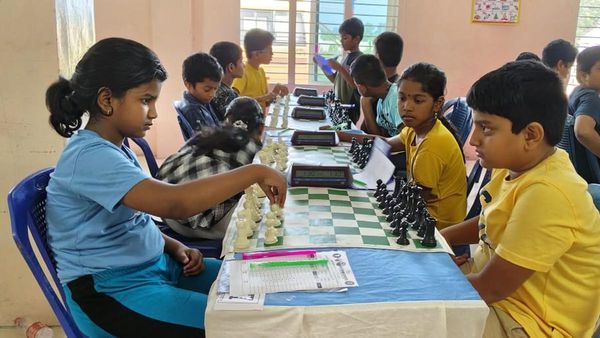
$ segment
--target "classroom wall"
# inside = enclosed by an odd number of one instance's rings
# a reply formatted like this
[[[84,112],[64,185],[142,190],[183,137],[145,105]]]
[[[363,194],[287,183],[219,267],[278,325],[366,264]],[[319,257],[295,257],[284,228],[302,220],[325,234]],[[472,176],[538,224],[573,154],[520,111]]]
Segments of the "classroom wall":
[[[464,96],[473,82],[485,73],[513,59],[522,51],[531,51],[540,54],[545,43],[560,37],[574,42],[579,0],[555,0],[551,2],[543,0],[522,0],[521,21],[517,24],[476,24],[470,22],[471,1],[441,0],[399,0],[399,10],[398,31],[405,40],[405,51],[398,71],[417,61],[427,61],[435,64],[446,72],[448,79],[447,97]],[[136,39],[154,49],[166,65],[171,77],[165,82],[159,103],[159,118],[148,138],[158,156],[163,158],[176,151],[183,142],[171,102],[180,98],[183,88],[180,77],[180,65],[183,59],[192,52],[207,51],[214,42],[222,40],[239,41],[239,0],[221,0],[217,7],[212,0],[133,0],[125,2],[117,0],[96,0],[96,28],[97,38],[120,35]],[[116,6],[120,11],[113,11]]]
[[[92,0],[66,0],[48,1],[26,0],[0,1],[0,20],[4,28],[0,31],[0,62],[3,66],[0,88],[0,159],[0,191],[3,199],[0,205],[0,256],[2,260],[0,267],[0,326],[11,326],[15,317],[25,315],[47,323],[56,324],[56,320],[32,275],[13,242],[6,200],[9,189],[26,176],[42,168],[55,165],[64,144],[64,139],[54,132],[48,124],[48,112],[45,107],[44,95],[47,86],[58,78],[59,72],[68,76],[72,70],[73,60],[93,42],[93,13]]]

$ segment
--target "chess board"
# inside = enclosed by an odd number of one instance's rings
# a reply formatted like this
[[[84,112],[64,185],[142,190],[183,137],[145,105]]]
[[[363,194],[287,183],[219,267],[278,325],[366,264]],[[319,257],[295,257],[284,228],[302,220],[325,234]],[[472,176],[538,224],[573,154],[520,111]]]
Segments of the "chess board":
[[[333,247],[364,247],[422,252],[452,252],[449,246],[436,229],[437,246],[433,248],[422,247],[415,230],[410,229],[408,235],[410,244],[406,246],[396,245],[396,237],[391,232],[389,225],[381,211],[377,207],[377,203],[371,192],[359,190],[347,190],[328,188],[304,187],[289,188],[284,211],[284,217],[282,226],[278,228],[278,241],[274,244],[268,245],[264,243],[264,234],[266,227],[264,223],[264,217],[251,238],[249,247],[236,252],[244,252],[296,248]],[[237,212],[242,209],[243,201],[235,212],[224,239],[223,254],[235,252],[233,246],[236,236],[236,230]],[[264,200],[263,213],[266,212],[268,200]]]
[[[330,147],[326,146],[288,146],[288,162],[293,162],[307,164],[329,165],[334,164],[341,164],[343,165],[348,164],[353,175],[362,171],[354,162],[352,162],[351,156],[348,152],[349,146],[341,146]]]

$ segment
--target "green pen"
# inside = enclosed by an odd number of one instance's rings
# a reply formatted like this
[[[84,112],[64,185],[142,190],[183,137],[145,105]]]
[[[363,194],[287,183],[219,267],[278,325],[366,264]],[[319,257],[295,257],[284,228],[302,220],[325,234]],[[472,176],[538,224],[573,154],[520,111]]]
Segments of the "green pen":
[[[327,265],[329,261],[325,258],[323,259],[306,260],[284,261],[278,261],[264,262],[250,263],[250,268],[260,268],[281,267],[292,267],[296,266],[317,265]]]
[[[353,183],[359,186],[366,186],[367,184],[361,181],[354,178],[353,179]]]

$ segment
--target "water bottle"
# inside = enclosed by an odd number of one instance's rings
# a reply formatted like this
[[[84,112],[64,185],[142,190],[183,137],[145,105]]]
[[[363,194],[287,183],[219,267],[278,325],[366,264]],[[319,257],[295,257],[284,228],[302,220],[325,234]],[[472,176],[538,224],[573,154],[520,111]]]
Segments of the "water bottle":
[[[19,317],[14,320],[15,325],[25,330],[25,336],[28,338],[53,338],[53,330],[46,325],[40,322],[35,322],[29,318],[25,317]]]

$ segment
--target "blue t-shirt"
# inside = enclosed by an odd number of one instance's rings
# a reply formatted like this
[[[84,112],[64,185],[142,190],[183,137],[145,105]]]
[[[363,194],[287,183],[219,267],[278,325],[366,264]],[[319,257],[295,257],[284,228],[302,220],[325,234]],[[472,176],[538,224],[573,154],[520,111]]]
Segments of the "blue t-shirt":
[[[183,99],[179,103],[178,107],[193,129],[198,130],[205,127],[209,127],[213,128],[219,126],[220,122],[210,103],[206,104],[202,103],[186,91],[183,95]]]
[[[600,133],[600,98],[597,92],[593,89],[581,86],[577,86],[573,91],[569,97],[568,108],[568,113],[576,118],[580,115],[586,115],[592,117],[596,123],[595,130]]]
[[[393,83],[390,87],[386,96],[383,100],[379,100],[377,104],[377,113],[376,122],[378,126],[386,130],[390,137],[398,134],[398,126],[403,122],[399,114],[398,109],[397,103],[398,99],[398,88],[396,83]]]
[[[56,259],[58,276],[63,284],[82,276],[116,268],[137,265],[150,261],[163,253],[164,247],[164,240],[158,228],[148,214],[124,206],[120,202],[124,195],[134,186],[149,177],[141,168],[134,154],[127,148],[120,149],[94,132],[87,130],[79,130],[68,142],[50,179],[47,189],[47,200],[46,211],[49,245]]]

